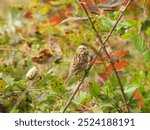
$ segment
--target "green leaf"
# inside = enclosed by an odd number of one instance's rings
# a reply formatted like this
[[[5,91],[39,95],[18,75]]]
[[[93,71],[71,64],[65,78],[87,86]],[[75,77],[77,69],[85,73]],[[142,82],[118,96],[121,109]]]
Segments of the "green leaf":
[[[10,39],[8,35],[5,34],[1,35],[0,33],[0,45],[8,44]]]
[[[52,95],[52,94],[47,97],[47,102],[51,103],[49,104],[54,104],[56,101],[55,102],[56,98],[55,96],[57,95]]]
[[[65,88],[63,80],[60,78],[55,76],[51,76],[51,81],[50,85],[52,90],[55,92],[60,93],[64,93],[65,92]]]
[[[114,106],[110,103],[102,103],[102,105],[100,106],[108,108],[113,108]]]
[[[143,31],[147,30],[148,27],[149,29],[150,25],[150,19],[146,19],[142,24],[141,29]]]
[[[141,86],[138,84],[131,84],[124,87],[126,88],[124,90],[125,94],[127,94],[129,100],[131,100],[134,95],[135,90]]]
[[[150,36],[150,29],[149,27],[146,31],[146,34],[149,38]]]
[[[150,98],[146,98],[148,99],[144,99],[144,103],[141,109],[141,112],[146,113],[150,113]]]
[[[112,28],[113,24],[113,21],[111,21],[107,19],[103,19],[101,22],[101,23],[103,26],[103,28],[104,26],[107,31],[108,31]]]
[[[141,35],[135,34],[132,39],[133,40],[133,44],[136,49],[141,52],[144,52],[146,49],[146,41],[142,38],[139,36]]]
[[[136,108],[134,109],[130,109],[130,112],[133,113],[140,113],[140,111]]]
[[[150,89],[148,90],[146,90],[144,94],[144,98],[147,99],[149,99],[150,101]]]
[[[92,96],[93,95],[95,97],[101,96],[100,95],[101,91],[100,86],[98,83],[94,82],[95,83],[92,83],[89,89]]]
[[[89,101],[91,101],[91,95],[86,93],[84,93],[79,97],[81,98],[77,100],[79,101],[80,99],[80,104],[84,104]]]
[[[125,22],[126,24],[132,26],[132,27],[136,27],[138,25],[138,21],[137,20],[127,19]]]
[[[150,72],[148,72],[147,76],[147,80],[149,83],[150,85]]]
[[[145,62],[150,62],[150,50],[147,50],[143,53],[144,59]]]
[[[50,75],[46,75],[41,79],[40,79],[35,82],[34,86],[38,88],[43,87],[41,88],[45,87],[48,87],[50,83],[51,79],[50,81],[51,76]]]
[[[59,77],[48,74],[46,75],[41,79],[38,81],[36,81],[38,82],[33,85],[37,87],[43,87],[41,88],[46,87],[50,87],[52,91],[56,92],[57,93],[64,93],[65,92],[65,88],[64,81],[60,78]]]
[[[131,40],[133,38],[133,34],[127,33],[126,33],[122,35],[122,38],[127,40]]]
[[[111,113],[116,112],[116,110],[114,106],[110,103],[106,102],[108,103],[103,103],[102,102],[101,107],[104,113],[110,113],[113,112]]]
[[[140,87],[140,85],[138,84],[131,84],[133,85],[129,85],[125,86],[124,92],[127,93],[131,93],[135,91],[136,89]]]
[[[18,81],[14,81],[6,86],[6,89],[4,90],[5,92],[12,91],[15,89],[21,89],[25,87],[25,82],[26,84],[25,80],[20,80]]]

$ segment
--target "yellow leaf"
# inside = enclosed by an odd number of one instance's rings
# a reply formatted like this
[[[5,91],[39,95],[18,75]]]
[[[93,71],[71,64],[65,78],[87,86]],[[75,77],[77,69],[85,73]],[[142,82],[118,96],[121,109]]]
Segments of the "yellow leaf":
[[[38,0],[32,0],[32,1],[29,6],[31,8],[36,7],[38,2]]]
[[[50,5],[46,4],[42,6],[39,8],[40,13],[43,15],[47,14],[48,13],[50,9]]]
[[[7,84],[4,80],[0,78],[0,90],[4,88]]]

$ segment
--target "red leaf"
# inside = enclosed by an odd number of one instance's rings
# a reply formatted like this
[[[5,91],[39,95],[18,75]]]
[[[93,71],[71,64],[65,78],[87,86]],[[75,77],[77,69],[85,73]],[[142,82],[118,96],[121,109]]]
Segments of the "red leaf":
[[[139,108],[140,110],[143,104],[143,98],[138,89],[137,88],[134,94],[134,98],[136,99],[140,99],[139,100],[137,103],[138,110]]]
[[[116,70],[122,70],[120,69],[127,67],[125,66],[129,66],[128,65],[125,60],[123,60],[119,62],[115,62],[114,67],[115,65]],[[113,72],[113,69],[111,65],[110,65],[106,68],[106,72],[110,72],[108,73]]]

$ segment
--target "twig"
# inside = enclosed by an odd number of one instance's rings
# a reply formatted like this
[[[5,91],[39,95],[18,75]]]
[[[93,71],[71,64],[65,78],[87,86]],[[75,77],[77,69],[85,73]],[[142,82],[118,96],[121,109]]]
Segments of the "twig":
[[[62,111],[62,113],[66,113],[65,112],[69,106],[77,92],[84,81],[84,80],[87,75],[87,73],[86,75],[87,70],[84,75],[77,85],[76,89],[75,90],[71,96],[69,100],[66,104]]]
[[[93,65],[95,61],[98,57],[100,55],[96,55],[92,62],[91,63],[88,68],[85,72],[84,75],[77,85],[77,87],[74,92],[71,96],[67,103],[66,102],[66,106],[63,108],[62,113],[66,113],[65,112],[71,103],[74,97],[82,84],[89,73],[89,72]],[[105,46],[106,43],[111,35],[115,29],[117,25],[123,16],[126,10],[131,2],[131,0],[129,0],[124,10],[120,16],[110,32],[109,33],[104,41],[104,43],[102,40],[99,34],[99,32],[97,36],[98,36],[100,41],[103,45],[102,48],[100,45],[99,50],[98,52],[100,53],[103,48],[105,48]],[[123,88],[122,83],[120,87],[123,99],[124,102],[128,112],[129,112],[128,104],[127,103]],[[83,4],[84,3],[81,3],[87,15],[89,20],[91,21],[89,22],[92,22],[92,26],[94,27],[94,31],[95,29],[97,34],[97,30],[95,28],[91,19],[89,16],[89,15]],[[118,75],[116,76],[119,77],[117,71],[114,72]],[[119,78],[118,82],[121,83],[120,78]],[[110,57],[108,53],[109,59]],[[111,62],[112,62],[111,58],[110,61]],[[114,68],[112,69],[115,69],[115,67],[113,66]],[[106,51],[107,53],[107,50],[105,49]]]
[[[119,105],[115,103],[116,104],[112,104],[117,110],[119,113],[123,113],[123,111],[119,106]]]
[[[123,86],[120,79],[119,75],[113,63],[113,61],[110,56],[105,47],[105,44],[108,40],[114,30],[118,24],[124,14],[123,12],[121,16],[120,14],[120,16],[116,23],[113,27],[113,28],[110,32],[106,38],[107,39],[103,42],[99,33],[96,29],[92,20],[89,15],[89,14],[86,9],[83,3],[81,1],[81,4],[89,20],[91,24],[93,29],[97,35],[98,38],[103,48],[103,49],[107,56],[110,62],[114,72],[117,78],[119,86],[120,86],[120,89],[122,94],[122,98],[127,110],[128,113],[129,111],[129,110],[126,97],[124,91]],[[126,8],[126,10],[128,6],[131,1],[132,0],[129,0],[127,5]]]
[[[6,48],[0,48],[0,51],[19,51],[19,49]]]

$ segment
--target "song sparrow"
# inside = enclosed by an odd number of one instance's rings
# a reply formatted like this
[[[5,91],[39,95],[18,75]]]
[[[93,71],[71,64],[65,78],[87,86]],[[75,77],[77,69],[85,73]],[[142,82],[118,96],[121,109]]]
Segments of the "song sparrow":
[[[89,57],[89,51],[87,47],[83,45],[80,45],[77,49],[72,61],[70,67],[68,76],[65,82],[66,83],[69,81],[72,76],[77,74],[83,70],[85,70],[87,68]]]

